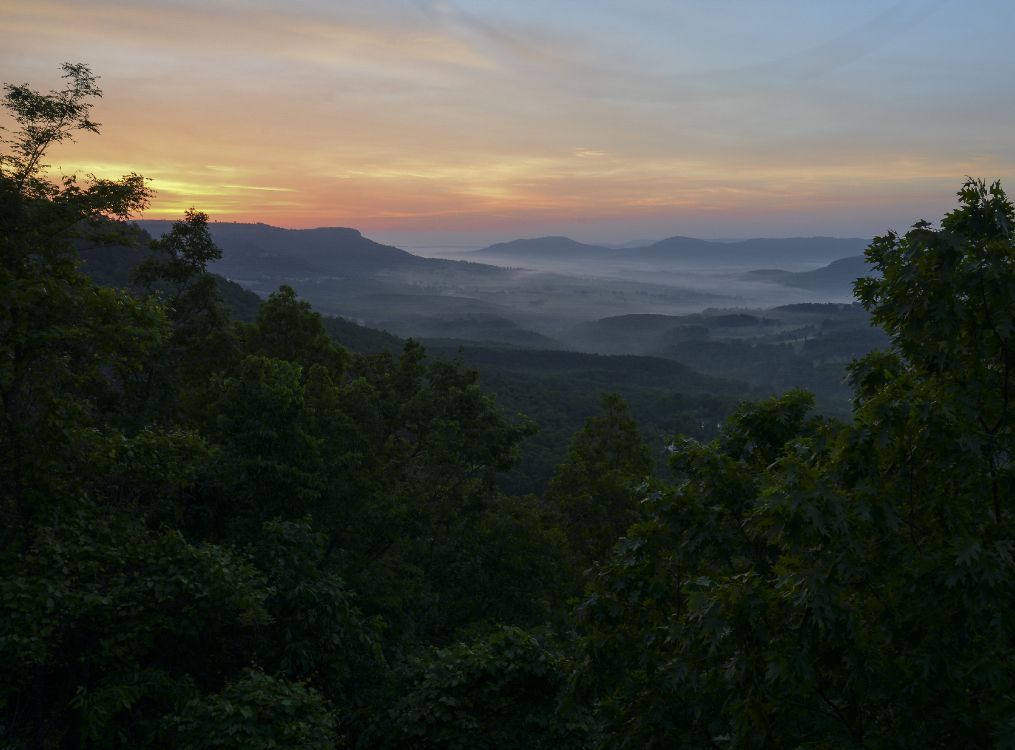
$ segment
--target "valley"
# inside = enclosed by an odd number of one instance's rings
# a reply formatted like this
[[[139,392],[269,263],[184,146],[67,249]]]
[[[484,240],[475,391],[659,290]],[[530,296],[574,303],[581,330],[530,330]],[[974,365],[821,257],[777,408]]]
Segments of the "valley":
[[[860,253],[866,241],[817,237],[720,243],[677,237],[640,248],[612,249],[555,237],[503,243],[452,258],[424,257],[372,241],[353,229],[286,230],[261,224],[212,223],[209,230],[224,254],[211,269],[263,296],[285,283],[319,310],[406,337],[455,340],[512,346],[573,349],[594,352],[615,351],[617,342],[600,345],[583,325],[605,318],[634,315],[685,316],[710,311],[708,318],[799,303],[849,303],[852,299],[852,281],[865,271]],[[155,237],[169,228],[169,222],[143,221],[138,224]],[[770,327],[745,332],[753,337],[787,333]],[[640,353],[634,344],[619,353]],[[643,342],[645,332],[637,331],[634,337]],[[777,270],[765,265],[782,262]]]
[[[331,336],[354,351],[396,353],[406,338],[421,340],[432,358],[460,361],[479,372],[481,385],[508,414],[527,415],[538,430],[522,444],[520,464],[501,479],[511,492],[543,492],[572,435],[597,408],[601,393],[617,393],[627,401],[662,471],[666,445],[677,432],[708,440],[739,402],[803,388],[814,393],[819,410],[839,418],[848,415],[852,390],[846,379],[846,364],[889,341],[852,299],[852,281],[865,271],[862,257],[833,258],[840,253],[855,253],[861,241],[820,238],[719,243],[676,238],[639,248],[614,249],[555,238],[510,242],[473,252],[428,258],[372,241],[353,229],[285,230],[261,224],[210,223],[209,231],[224,254],[210,269],[264,298],[284,283],[323,314]],[[141,221],[138,226],[156,236],[170,228],[167,222]],[[759,268],[761,253],[782,261],[783,269]]]

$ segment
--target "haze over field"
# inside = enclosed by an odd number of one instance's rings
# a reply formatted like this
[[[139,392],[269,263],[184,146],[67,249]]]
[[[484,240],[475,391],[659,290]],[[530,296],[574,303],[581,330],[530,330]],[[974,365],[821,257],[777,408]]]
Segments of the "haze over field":
[[[265,296],[282,284],[289,284],[321,310],[406,335],[535,345],[546,348],[571,344],[570,330],[574,325],[613,315],[641,314],[682,315],[708,308],[760,307],[799,302],[850,302],[853,280],[869,273],[860,255],[869,241],[860,239],[800,238],[719,243],[678,236],[642,247],[617,249],[583,244],[561,237],[520,240],[446,258],[428,258],[377,243],[351,228],[282,229],[262,224],[211,223],[211,235],[224,252],[212,269]],[[156,237],[172,228],[169,221],[147,220],[137,224]],[[580,348],[590,348],[586,336]]]

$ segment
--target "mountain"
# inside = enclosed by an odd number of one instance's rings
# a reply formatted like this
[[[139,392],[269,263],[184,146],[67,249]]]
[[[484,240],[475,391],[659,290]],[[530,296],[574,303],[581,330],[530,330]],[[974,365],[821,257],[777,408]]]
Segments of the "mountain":
[[[137,265],[149,256],[148,244],[150,237],[146,230],[137,229],[133,231],[125,230],[125,243],[108,244],[83,238],[76,241],[76,248],[82,264],[82,269],[97,285],[128,289],[140,296],[149,291],[132,283],[132,275]],[[362,326],[340,317],[322,315],[322,321],[329,335],[344,346],[357,353],[370,354],[383,352],[396,353],[401,350],[404,342],[386,331]],[[246,322],[254,322],[262,301],[258,295],[219,275],[213,273],[220,297],[234,319]]]
[[[860,254],[870,241],[860,238],[806,237],[776,238],[759,238],[730,242],[716,242],[687,237],[675,236],[642,248],[635,248],[624,252],[622,257],[628,262],[649,263],[686,263],[690,262],[712,264],[757,266],[761,264],[784,263],[790,264],[825,263],[848,256]]]
[[[772,264],[784,264],[804,267],[860,254],[869,243],[867,239],[823,237],[759,238],[728,242],[713,241],[683,236],[675,236],[649,244],[626,243],[622,246],[607,246],[582,243],[563,236],[550,236],[498,243],[469,254],[473,256],[523,264],[541,261],[584,263],[591,261],[606,261],[612,266],[651,266],[663,269],[693,265],[755,267]]]
[[[621,250],[646,247],[655,243],[659,240],[649,240],[643,239],[641,240],[631,240],[621,243],[602,243],[603,246],[614,250]]]
[[[152,239],[148,233],[135,227],[123,229],[122,241],[110,243],[84,237],[78,239],[75,244],[84,271],[97,285],[129,289],[138,294],[145,294],[148,290],[137,286],[132,282],[132,274],[137,265],[149,256],[148,242]],[[252,292],[218,274],[212,274],[221,298],[236,319],[250,322],[255,318],[261,299]]]
[[[617,250],[607,247],[582,243],[563,236],[549,236],[540,238],[521,239],[499,243],[472,252],[468,255],[497,257],[503,259],[576,260],[607,257],[615,254]]]
[[[215,242],[223,251],[223,258],[212,266],[215,271],[231,277],[242,277],[254,274],[275,274],[282,270],[287,274],[308,273],[334,275],[359,275],[372,273],[381,268],[415,268],[425,266],[428,261],[395,247],[377,243],[364,237],[358,230],[347,228],[285,229],[260,223],[252,224],[216,222],[209,224],[209,230]],[[168,221],[147,220],[135,222],[156,238],[169,231],[173,223]]]
[[[641,247],[629,248],[617,254],[627,260],[661,260],[711,258],[720,248],[725,249],[725,243],[720,243],[694,238],[682,236],[675,236]]]
[[[856,279],[874,274],[874,270],[867,263],[863,255],[842,258],[820,268],[809,271],[795,272],[767,269],[750,272],[743,277],[749,279],[766,281],[817,292],[847,294],[851,293],[853,283]]]

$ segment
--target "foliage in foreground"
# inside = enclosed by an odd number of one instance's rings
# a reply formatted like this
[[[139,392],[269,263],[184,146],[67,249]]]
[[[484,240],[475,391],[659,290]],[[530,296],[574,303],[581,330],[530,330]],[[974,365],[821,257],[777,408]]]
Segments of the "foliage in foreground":
[[[598,572],[581,610],[588,663],[585,686],[617,746],[665,745],[755,747],[1009,747],[1015,722],[1013,634],[1015,597],[1012,497],[1011,334],[1015,320],[1015,252],[1009,231],[1014,212],[1000,188],[969,181],[959,194],[961,205],[935,231],[922,221],[903,237],[892,234],[876,239],[866,254],[883,277],[858,281],[857,295],[893,339],[893,351],[870,355],[850,368],[856,394],[853,424],[824,423],[806,416],[810,399],[800,392],[740,410],[712,444],[680,443],[671,460],[678,483],[647,497],[647,519],[632,528]]]

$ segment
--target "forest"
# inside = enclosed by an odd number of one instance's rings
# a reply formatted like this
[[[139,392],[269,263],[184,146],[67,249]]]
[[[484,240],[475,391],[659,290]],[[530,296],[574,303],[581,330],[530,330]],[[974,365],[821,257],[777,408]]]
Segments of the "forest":
[[[153,197],[143,176],[52,180],[44,162],[48,148],[98,130],[90,109],[101,90],[87,65],[64,65],[65,89],[44,93],[9,83],[2,102],[16,127],[4,132],[0,169],[0,746],[20,748],[957,748],[1015,746],[1015,538],[1012,391],[1015,319],[1015,210],[999,184],[967,179],[946,216],[874,238],[864,253],[874,273],[855,282],[856,306],[780,311],[782,330],[866,313],[879,330],[876,349],[850,362],[841,412],[815,409],[815,396],[773,377],[754,387],[736,381],[758,367],[729,356],[726,379],[634,352],[617,358],[561,351],[545,359],[477,346],[439,350],[322,315],[285,284],[262,300],[207,270],[221,257],[204,213],[192,209],[154,240],[129,223]],[[730,342],[698,332],[691,350],[713,362]],[[575,392],[600,401],[597,412],[572,426]],[[702,318],[667,322],[667,330],[720,325]],[[678,424],[661,449],[644,435]],[[552,438],[530,455],[543,416]]]

